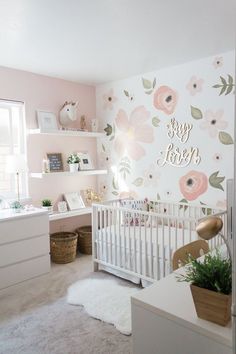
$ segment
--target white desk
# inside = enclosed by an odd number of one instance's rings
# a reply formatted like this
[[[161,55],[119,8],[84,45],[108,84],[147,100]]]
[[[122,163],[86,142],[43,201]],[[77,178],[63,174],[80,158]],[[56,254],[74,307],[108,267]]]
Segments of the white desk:
[[[48,213],[39,208],[32,211],[23,211],[19,213],[15,213],[10,209],[0,211],[0,289],[2,289],[20,282],[46,273],[50,271],[49,240],[49,224]]]
[[[132,317],[133,354],[232,354],[232,337],[231,323],[225,328],[207,321],[202,320],[197,317],[190,289],[189,284],[176,281],[176,272],[172,274],[141,291],[131,299]]]

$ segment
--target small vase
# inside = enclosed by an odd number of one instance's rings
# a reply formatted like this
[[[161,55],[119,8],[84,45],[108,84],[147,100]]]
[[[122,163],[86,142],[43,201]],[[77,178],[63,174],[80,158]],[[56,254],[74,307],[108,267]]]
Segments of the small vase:
[[[79,163],[75,163],[73,164],[69,164],[69,168],[70,172],[75,173],[73,172],[77,172],[79,169]]]
[[[48,211],[49,214],[52,214],[53,212],[53,206],[42,206],[42,210],[43,209],[47,211]]]

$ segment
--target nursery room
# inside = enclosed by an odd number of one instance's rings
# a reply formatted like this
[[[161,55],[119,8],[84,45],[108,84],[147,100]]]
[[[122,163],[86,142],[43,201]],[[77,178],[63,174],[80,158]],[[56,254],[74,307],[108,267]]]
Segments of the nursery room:
[[[234,1],[142,0],[69,0],[0,0],[1,55],[0,62],[0,354],[236,354],[236,314],[235,167],[235,15],[236,5]]]

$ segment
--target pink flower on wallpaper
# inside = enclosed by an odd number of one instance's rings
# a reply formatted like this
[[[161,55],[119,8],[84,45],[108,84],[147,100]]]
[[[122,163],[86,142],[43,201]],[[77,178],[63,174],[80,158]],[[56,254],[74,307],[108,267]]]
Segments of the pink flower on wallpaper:
[[[161,86],[155,91],[154,96],[154,102],[153,102],[156,109],[161,110],[168,115],[172,114],[174,111],[177,104],[178,99],[178,95],[176,91],[167,86]]]
[[[215,138],[217,135],[219,130],[225,129],[226,128],[228,124],[223,118],[224,111],[222,109],[215,112],[211,111],[212,110],[207,110],[205,114],[204,118],[200,124],[200,128],[204,130],[207,130],[210,136],[210,137]]]
[[[186,200],[191,201],[196,199],[201,195],[207,191],[208,185],[208,179],[206,175],[204,173],[193,170],[180,178],[179,183],[180,188],[181,192],[186,199]]]
[[[134,199],[138,199],[138,194],[134,191],[121,191],[119,194],[119,198],[122,199],[130,199],[128,198]]]
[[[214,61],[212,62],[214,63],[212,63],[215,68],[215,69],[219,68],[223,66],[223,57],[218,57],[220,56],[216,57],[215,57]]]
[[[143,176],[144,178],[144,184],[143,182],[144,187],[156,187],[159,181],[160,177],[160,173],[156,166],[153,164],[151,164],[144,172]]]
[[[197,79],[197,77],[196,76],[192,76],[186,87],[186,88],[193,97],[196,93],[203,91],[202,90],[202,86],[204,82],[204,80],[202,79]]]
[[[104,109],[108,109],[112,110],[113,108],[113,102],[114,104],[117,100],[117,96],[116,98],[114,95],[113,89],[110,89],[107,93],[103,95],[103,98],[104,102],[103,107]]]
[[[114,147],[118,155],[122,156],[126,153],[134,160],[138,160],[142,158],[146,154],[145,150],[140,143],[146,143],[150,144],[154,141],[154,137],[153,128],[146,123],[150,116],[150,112],[148,112],[144,106],[139,106],[131,112],[130,116],[129,118],[124,110],[120,109],[117,115],[115,120],[117,127],[122,133],[118,134],[114,142]]]

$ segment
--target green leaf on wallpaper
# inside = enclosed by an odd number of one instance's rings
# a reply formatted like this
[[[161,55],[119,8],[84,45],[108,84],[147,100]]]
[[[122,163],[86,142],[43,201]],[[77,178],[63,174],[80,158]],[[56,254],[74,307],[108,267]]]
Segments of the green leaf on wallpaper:
[[[203,207],[202,210],[203,214],[208,216],[209,215],[213,214],[212,213],[212,209],[211,208],[207,208]],[[206,206],[206,204],[200,201],[200,204],[204,206],[205,204]]]
[[[193,118],[199,120],[197,119],[202,119],[203,117],[203,115],[200,109],[196,107],[192,106],[190,106],[191,108],[191,114]]]
[[[126,90],[124,90],[124,92],[125,96],[129,97],[129,92]]]
[[[153,117],[152,120],[152,125],[155,127],[159,127],[160,119],[157,117]]]
[[[155,88],[156,84],[156,78],[154,78],[152,88],[153,86],[153,90]]]
[[[115,177],[113,177],[112,181],[112,185],[115,190],[119,190],[119,188],[115,180]]]
[[[104,153],[105,151],[105,147],[102,143],[102,149]]]
[[[157,193],[156,199],[159,200],[161,199],[160,195],[161,194]]]
[[[133,184],[138,187],[142,186],[144,179],[141,177],[139,177],[135,179],[132,183]]]
[[[180,200],[179,203],[183,203],[188,204],[188,201],[184,198]],[[188,207],[187,205],[180,205],[179,208],[180,209],[184,208],[184,212]]]
[[[222,183],[225,179],[225,177],[220,177],[218,176],[219,172],[220,171],[217,171],[213,173],[209,178],[209,184],[214,188],[219,189],[223,191],[224,191],[224,189],[222,185],[221,185]]]
[[[220,131],[219,134],[219,139],[221,143],[225,145],[229,145],[234,144],[234,143],[233,139],[229,133],[222,131]]]
[[[149,95],[152,94],[153,90],[153,89],[149,90],[144,92]]]
[[[144,89],[149,90],[147,89],[152,89],[153,87],[153,85],[151,81],[147,79],[143,78],[142,77],[142,81]]]
[[[116,191],[112,191],[112,193],[113,195],[118,196],[120,194]]]
[[[115,136],[113,134],[113,136],[111,136],[110,140],[109,138],[110,141],[114,140]]]
[[[106,132],[106,136],[110,136],[112,133],[112,126],[109,124],[107,124],[107,127],[103,130]]]
[[[229,74],[227,76],[227,81],[224,77],[220,76],[220,79],[221,83],[213,85],[212,87],[217,89],[221,88],[220,93],[219,91],[219,96],[223,94],[226,96],[232,92],[235,85],[233,77]]]

